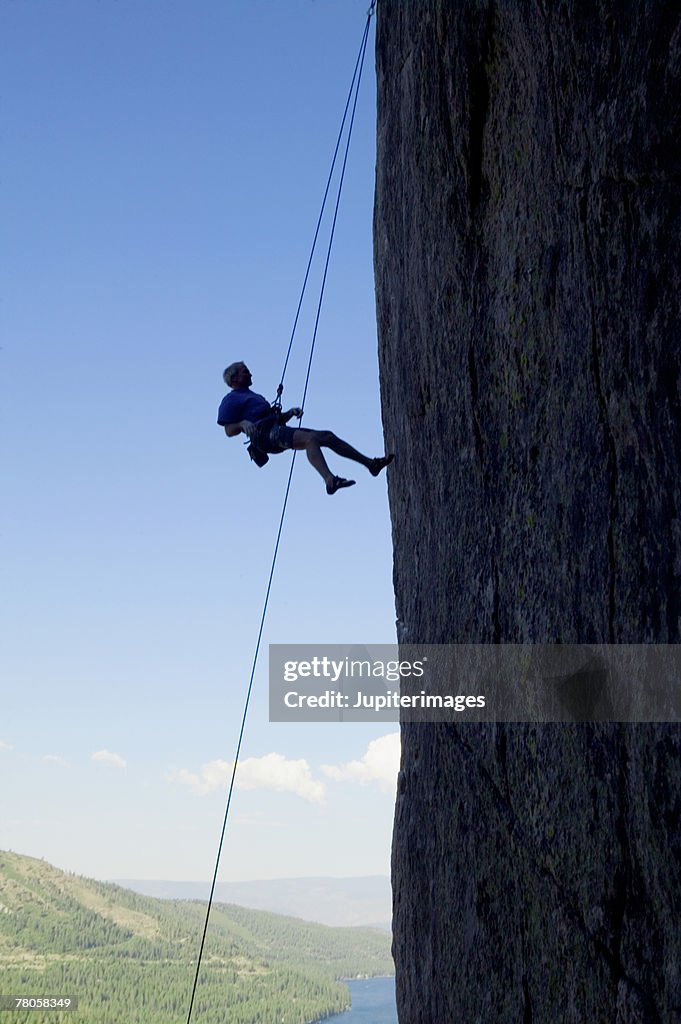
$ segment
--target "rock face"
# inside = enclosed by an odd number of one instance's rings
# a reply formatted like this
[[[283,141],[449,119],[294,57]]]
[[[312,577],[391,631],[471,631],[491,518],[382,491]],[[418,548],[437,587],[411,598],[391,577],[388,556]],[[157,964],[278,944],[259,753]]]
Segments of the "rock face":
[[[378,125],[375,255],[382,400],[387,449],[398,453],[389,478],[399,638],[411,642],[681,642],[681,314],[681,109],[681,7],[666,0],[584,0],[380,0],[377,21]],[[402,724],[403,752],[393,844],[394,938],[400,1024],[585,1024],[681,1021],[681,732],[672,725],[495,726]]]

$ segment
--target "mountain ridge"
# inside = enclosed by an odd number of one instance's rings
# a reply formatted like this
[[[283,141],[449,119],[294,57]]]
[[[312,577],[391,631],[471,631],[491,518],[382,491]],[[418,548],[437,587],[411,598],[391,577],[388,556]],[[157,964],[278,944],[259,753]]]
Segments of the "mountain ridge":
[[[206,909],[205,901],[161,900],[55,868],[46,861],[0,850],[0,965],[5,993],[34,997],[59,994],[79,998],[78,1008],[70,1013],[69,1024],[178,1024],[184,1021]],[[203,958],[196,1006],[203,1024],[271,1024],[272,1020],[301,1024],[344,1010],[350,1004],[347,989],[338,979],[392,973],[388,935],[366,928],[337,929],[271,913],[218,903],[213,905]],[[12,1024],[47,1024],[51,1017],[38,1010],[17,1011]]]
[[[220,901],[291,916],[333,927],[350,927],[363,926],[390,930],[391,918],[391,895],[390,882],[387,876],[373,875],[350,877],[316,876],[232,882],[217,882],[214,897]],[[210,882],[143,879],[113,879],[113,883],[142,894],[163,899],[206,899],[210,889]]]

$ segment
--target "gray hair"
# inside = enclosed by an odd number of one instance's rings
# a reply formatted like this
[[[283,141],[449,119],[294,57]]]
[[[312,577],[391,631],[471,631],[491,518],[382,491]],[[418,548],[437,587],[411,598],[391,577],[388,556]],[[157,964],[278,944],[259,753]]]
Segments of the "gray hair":
[[[238,361],[231,364],[224,370],[223,375],[224,383],[231,387],[231,382],[234,375],[240,367],[244,365],[242,361]]]

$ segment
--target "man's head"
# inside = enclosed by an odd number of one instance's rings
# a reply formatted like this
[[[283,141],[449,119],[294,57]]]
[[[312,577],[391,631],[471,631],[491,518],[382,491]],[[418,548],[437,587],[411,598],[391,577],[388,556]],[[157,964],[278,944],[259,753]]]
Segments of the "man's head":
[[[252,382],[252,378],[249,370],[245,363],[241,362],[234,362],[225,369],[223,375],[224,382],[231,388],[248,388]]]

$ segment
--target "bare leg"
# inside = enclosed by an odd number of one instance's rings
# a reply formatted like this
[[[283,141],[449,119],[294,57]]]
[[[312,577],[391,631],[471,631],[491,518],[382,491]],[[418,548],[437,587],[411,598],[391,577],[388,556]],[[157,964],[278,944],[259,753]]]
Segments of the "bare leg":
[[[297,428],[293,436],[293,448],[297,450],[304,450],[310,463],[323,478],[327,484],[332,480],[334,476],[329,467],[321,450],[321,444],[322,432],[303,428]]]
[[[359,463],[364,466],[375,476],[392,461],[393,455],[376,458],[371,458],[363,454],[339,437],[330,431],[308,430],[304,428],[299,428],[299,433],[314,436],[319,446],[329,448],[340,456]]]
[[[333,493],[342,486],[349,486],[355,481],[348,481],[333,475],[320,448],[327,447],[340,456],[356,462],[366,467],[373,476],[377,476],[392,460],[393,455],[376,458],[369,458],[330,431],[321,431],[302,428],[297,428],[293,437],[293,447],[297,450],[305,450],[310,463],[324,479],[329,493]]]
[[[325,459],[318,441],[313,434],[306,442],[304,446],[308,460],[313,467],[322,476],[327,484],[334,477]]]
[[[293,447],[297,450],[305,450],[310,463],[325,480],[327,494],[335,494],[337,490],[352,486],[355,482],[334,475],[329,468],[321,449],[321,442],[323,438],[323,432],[298,428],[295,432],[293,439]]]
[[[341,456],[361,464],[368,469],[372,476],[376,476],[393,461],[394,455],[390,455],[374,458],[369,458],[329,431],[316,432],[320,445],[327,447]]]
[[[321,431],[320,445],[327,447],[340,456],[359,463],[369,469],[372,462],[370,458],[364,455],[349,444],[329,431]]]

